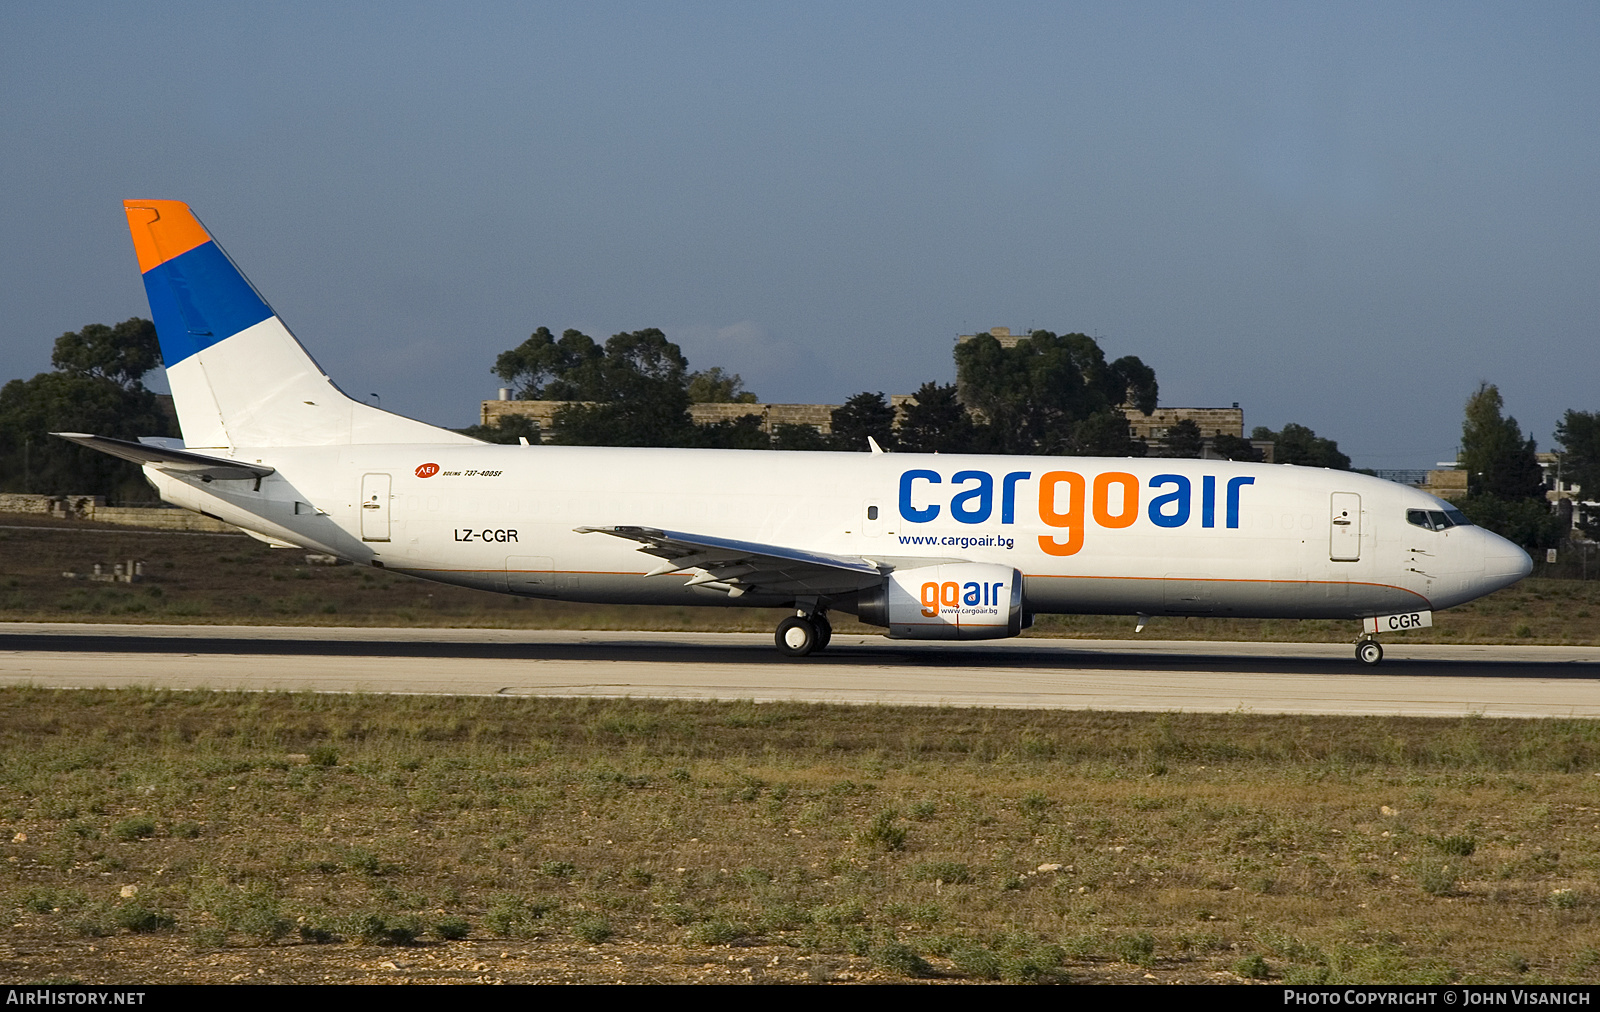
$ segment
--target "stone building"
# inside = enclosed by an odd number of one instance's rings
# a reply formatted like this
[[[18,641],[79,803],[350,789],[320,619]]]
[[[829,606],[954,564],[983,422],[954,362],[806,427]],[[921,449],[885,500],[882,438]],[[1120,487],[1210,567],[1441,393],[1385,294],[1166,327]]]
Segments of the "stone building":
[[[1020,334],[1012,334],[1009,327],[992,327],[986,333],[996,339],[1004,348],[1014,348],[1022,338],[1029,336],[1031,331]],[[965,343],[974,339],[978,334],[958,335],[957,343]]]
[[[797,424],[814,425],[824,434],[831,433],[831,412],[841,406],[829,404],[725,403],[693,403],[689,407],[690,418],[697,424],[708,424],[736,419],[751,415],[762,418],[762,428],[770,437],[778,424]],[[543,431],[548,431],[555,413],[570,401],[496,399],[482,402],[480,412],[481,425],[494,426],[504,416],[520,416],[534,419]]]
[[[1205,443],[1201,456],[1210,459],[1219,456],[1211,449],[1210,440],[1221,435],[1244,439],[1244,413],[1237,402],[1229,408],[1181,407],[1159,407],[1147,416],[1133,406],[1123,406],[1121,410],[1128,421],[1131,435],[1147,442],[1152,456],[1162,456],[1167,435],[1173,426],[1182,421],[1193,421]],[[1250,440],[1252,446],[1266,463],[1274,463],[1275,444],[1269,440]]]
[[[1207,445],[1203,455],[1214,456],[1208,441],[1218,435],[1244,437],[1243,413],[1237,402],[1230,408],[1158,408],[1149,416],[1132,407],[1121,408],[1129,423],[1132,437],[1148,442],[1153,454],[1159,455],[1168,430],[1181,419],[1195,421]],[[733,403],[699,403],[689,405],[690,418],[697,424],[707,424],[756,415],[762,419],[762,430],[771,436],[779,424],[813,425],[823,434],[831,434],[831,413],[841,405],[825,404]],[[510,388],[501,388],[499,399],[481,402],[480,422],[493,427],[505,416],[520,416],[534,419],[542,430],[549,431],[555,413],[569,401],[510,400]],[[1005,347],[1014,347],[1032,331],[1013,334],[1009,327],[997,326],[986,331]],[[896,413],[896,426],[916,399],[912,394],[894,394],[888,398]],[[1273,462],[1273,444],[1269,441],[1251,441],[1266,462]],[[958,344],[975,339],[976,334],[958,335]]]
[[[1164,439],[1171,427],[1180,421],[1193,421],[1199,429],[1201,437],[1208,439],[1220,435],[1244,438],[1244,422],[1242,409],[1236,403],[1230,408],[1159,407],[1147,416],[1134,407],[1125,405],[1122,410],[1130,425],[1131,434],[1136,438],[1152,441]]]
[[[1419,487],[1424,491],[1442,499],[1451,500],[1465,497],[1468,493],[1468,473],[1464,470],[1455,468],[1441,467],[1427,471],[1425,479]]]

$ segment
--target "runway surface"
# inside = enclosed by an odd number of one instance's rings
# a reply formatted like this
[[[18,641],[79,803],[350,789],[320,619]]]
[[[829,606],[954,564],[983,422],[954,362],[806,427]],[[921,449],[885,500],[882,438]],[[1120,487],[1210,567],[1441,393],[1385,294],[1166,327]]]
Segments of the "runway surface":
[[[1267,713],[1600,717],[1600,647],[1386,645],[1387,656],[1378,670],[1361,667],[1347,645],[1224,642],[1024,639],[969,644],[901,643],[874,636],[836,636],[828,651],[799,661],[782,659],[766,634],[116,625],[15,623],[0,625],[0,684],[57,687],[154,687],[347,692],[799,700],[823,702],[1125,710],[1244,711]]]

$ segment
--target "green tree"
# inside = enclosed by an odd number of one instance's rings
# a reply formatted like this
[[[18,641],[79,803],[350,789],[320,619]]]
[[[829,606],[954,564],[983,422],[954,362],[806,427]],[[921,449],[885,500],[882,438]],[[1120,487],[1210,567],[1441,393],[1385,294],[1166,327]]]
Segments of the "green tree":
[[[558,341],[548,328],[540,327],[526,342],[498,356],[493,372],[516,387],[518,398],[569,401],[554,413],[549,442],[574,445],[695,446],[700,438],[688,412],[687,362],[680,349],[655,328],[616,334],[601,348],[589,336],[569,328]]]
[[[679,347],[656,328],[616,334],[600,346],[590,336],[569,328],[557,339],[549,328],[539,327],[524,343],[499,355],[492,371],[513,388],[517,399],[564,401],[552,417],[547,442],[575,445],[698,446],[733,448],[764,448],[771,444],[758,417],[727,420],[695,426],[687,409],[691,403],[756,403],[756,394],[743,389],[742,377],[718,367],[692,373]],[[481,439],[512,442],[527,432],[503,426],[482,432],[479,427],[464,431]]]
[[[757,394],[744,389],[742,379],[738,374],[726,372],[719,366],[689,374],[687,388],[691,403],[759,403]]]
[[[1531,438],[1524,439],[1515,418],[1502,417],[1503,401],[1496,386],[1483,382],[1467,402],[1463,427],[1461,459],[1468,476],[1469,491],[1510,499],[1544,499],[1543,475],[1537,460],[1535,441]]]
[[[1559,546],[1567,535],[1567,522],[1542,499],[1503,497],[1481,491],[1456,500],[1455,504],[1475,524],[1502,536],[1531,552]]]
[[[1132,437],[1131,428],[1125,415],[1119,410],[1112,409],[1096,412],[1072,426],[1070,436],[1050,451],[1070,455],[1143,457],[1149,452],[1147,444]]]
[[[1201,458],[1204,447],[1204,440],[1198,424],[1191,419],[1181,419],[1169,428],[1166,435],[1166,451],[1163,456],[1175,458]]]
[[[1503,416],[1503,401],[1497,387],[1483,382],[1466,402],[1460,461],[1468,476],[1469,495],[1457,504],[1476,524],[1510,539],[1530,551],[1556,546],[1566,534],[1566,524],[1546,501],[1542,473],[1537,461],[1534,440],[1523,435],[1515,419]]]
[[[778,423],[774,428],[771,444],[771,449],[817,451],[832,449],[829,438],[816,425],[791,423]]]
[[[1223,459],[1246,462],[1258,462],[1262,459],[1261,452],[1253,446],[1250,440],[1225,434],[1218,434],[1212,438],[1212,448]]]
[[[1563,449],[1562,468],[1562,480],[1579,485],[1583,498],[1590,500],[1600,499],[1600,412],[1584,412],[1568,409],[1557,427],[1554,435]]]
[[[1001,453],[1047,453],[1064,454],[1138,452],[1120,409],[1129,404],[1148,414],[1156,406],[1158,389],[1153,371],[1132,355],[1108,364],[1098,344],[1086,335],[1035,331],[1008,348],[986,333],[958,345],[955,352],[960,400],[979,417],[988,430],[990,448]]]
[[[1346,470],[1350,469],[1351,459],[1338,449],[1336,441],[1318,436],[1311,428],[1295,423],[1286,423],[1281,431],[1275,432],[1265,427],[1256,427],[1251,434],[1254,440],[1271,440],[1274,444],[1274,459],[1276,463]]]
[[[1111,363],[1110,367],[1112,392],[1120,386],[1124,397],[1119,403],[1134,407],[1147,417],[1154,411],[1158,403],[1158,386],[1154,370],[1135,356],[1124,356]]]
[[[605,353],[591,338],[577,330],[567,329],[558,341],[547,327],[540,327],[522,344],[498,355],[492,371],[503,380],[513,386],[514,398],[530,400],[603,400],[600,379],[600,365]]]
[[[111,327],[92,323],[76,333],[67,332],[55,341],[51,363],[56,370],[73,376],[108,380],[125,390],[143,389],[142,377],[162,363],[156,329],[151,321],[135,317]]]
[[[698,425],[698,441],[696,445],[709,448],[730,449],[764,450],[772,448],[772,441],[763,428],[763,420],[759,415],[751,414],[729,419]]]
[[[933,453],[963,453],[980,452],[979,432],[965,406],[960,403],[956,385],[923,384],[915,394],[915,400],[906,405],[897,437],[899,449],[908,452]]]
[[[866,451],[870,448],[866,437],[874,437],[881,448],[888,450],[895,447],[894,429],[895,411],[882,392],[863,392],[849,398],[846,403],[831,413],[831,444],[834,449],[849,451]]]
[[[110,327],[96,323],[57,338],[51,359],[56,371],[8,382],[0,391],[0,490],[58,495],[100,495],[127,501],[152,501],[155,497],[138,466],[50,436],[53,431],[78,431],[129,439],[145,436],[172,436],[178,433],[155,395],[142,384],[144,375],[160,363],[159,347],[151,321],[135,318]]]

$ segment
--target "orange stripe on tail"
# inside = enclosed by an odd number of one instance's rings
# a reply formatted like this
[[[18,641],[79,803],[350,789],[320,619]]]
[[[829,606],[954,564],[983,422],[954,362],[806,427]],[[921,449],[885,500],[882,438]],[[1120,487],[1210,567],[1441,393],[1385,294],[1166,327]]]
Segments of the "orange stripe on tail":
[[[169,200],[126,200],[124,205],[141,273],[146,272],[199,246],[212,239],[184,202]]]

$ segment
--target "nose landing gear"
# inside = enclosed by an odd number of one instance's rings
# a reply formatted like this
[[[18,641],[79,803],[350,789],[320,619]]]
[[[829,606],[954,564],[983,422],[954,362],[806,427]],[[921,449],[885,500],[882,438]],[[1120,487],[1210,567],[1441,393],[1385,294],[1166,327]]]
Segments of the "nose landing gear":
[[[1375,666],[1382,660],[1383,650],[1380,644],[1370,634],[1366,634],[1356,643],[1355,652],[1356,658],[1363,664],[1369,666]]]

